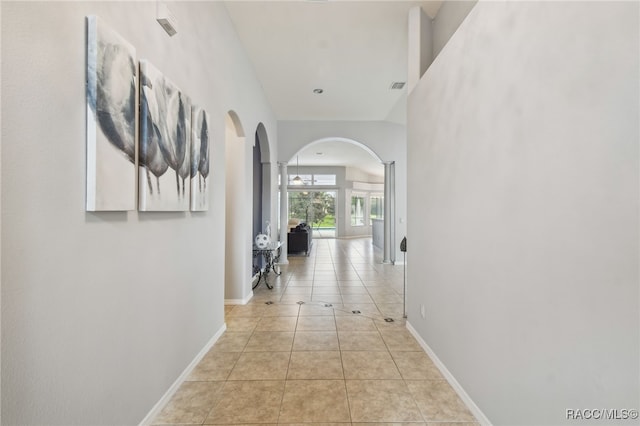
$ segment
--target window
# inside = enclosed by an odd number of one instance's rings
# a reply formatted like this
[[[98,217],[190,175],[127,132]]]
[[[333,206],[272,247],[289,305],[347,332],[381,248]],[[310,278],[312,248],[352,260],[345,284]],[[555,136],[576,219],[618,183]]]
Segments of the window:
[[[365,197],[361,195],[353,195],[351,198],[351,226],[364,226]]]
[[[335,186],[336,184],[336,175],[334,174],[315,174],[313,177],[313,183],[314,185],[323,186]]]
[[[335,229],[335,203],[336,191],[309,191],[295,190],[288,193],[289,207],[289,219],[294,218],[299,219],[317,229],[324,228]]]
[[[370,195],[370,224],[373,225],[373,219],[384,219],[384,199],[383,195],[376,194],[378,195]]]
[[[303,181],[303,185],[308,186],[336,186],[336,174],[302,174],[290,173],[288,176],[288,185],[296,185],[291,182],[296,176],[300,176]]]
[[[294,174],[289,174],[288,177],[288,185],[295,185],[295,183],[292,183],[293,179],[297,176],[299,176],[302,180],[304,185],[310,185],[313,180],[313,176],[309,174],[298,174],[300,175]]]

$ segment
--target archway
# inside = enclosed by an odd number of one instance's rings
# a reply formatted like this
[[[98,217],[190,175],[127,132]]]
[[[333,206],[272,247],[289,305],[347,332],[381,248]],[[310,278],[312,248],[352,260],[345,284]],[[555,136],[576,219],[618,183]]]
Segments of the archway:
[[[263,124],[259,123],[256,129],[255,136],[255,141],[253,149],[253,236],[260,232],[266,232],[269,227],[273,240],[277,231],[272,222],[271,171],[269,139],[265,128]]]
[[[289,174],[298,169],[297,162],[299,156],[303,165],[299,168],[310,186],[316,186],[315,176],[311,172],[318,169],[318,164],[328,165],[335,155],[349,157],[369,157],[374,165],[375,172],[371,172],[371,166],[359,177],[353,177],[359,173],[350,172],[351,176],[346,176],[335,184],[338,194],[336,202],[336,235],[341,238],[362,235],[374,235],[374,244],[384,251],[384,262],[392,264],[395,260],[395,162],[385,161],[365,143],[350,138],[340,137],[324,137],[308,143],[296,151],[289,160]],[[322,149],[327,146],[335,150],[324,162],[312,155],[322,155]],[[289,197],[288,189],[295,190],[301,187],[290,186],[285,193],[281,193],[281,197]],[[316,165],[316,169],[304,166],[307,164]],[[356,171],[360,166],[346,167]],[[281,180],[285,181],[290,176],[282,176]],[[346,164],[343,162],[336,162],[336,166]],[[336,145],[342,145],[340,149],[336,151]],[[323,190],[329,190],[330,186],[325,186]],[[348,148],[346,144],[356,148]],[[304,189],[312,189],[305,185]],[[318,173],[322,173],[321,167]],[[368,179],[367,173],[371,174]]]
[[[225,263],[225,304],[244,304],[251,298],[251,244],[252,238],[250,234],[251,212],[247,207],[251,205],[251,157],[240,118],[234,111],[229,111],[225,117]]]
[[[350,144],[359,147],[370,155],[381,164],[383,161],[377,153],[365,144],[356,140],[348,138],[340,137],[325,137],[310,142],[305,145],[299,149],[294,154],[289,160],[289,162],[295,159],[301,152],[314,146],[320,144],[328,142],[341,142]]]

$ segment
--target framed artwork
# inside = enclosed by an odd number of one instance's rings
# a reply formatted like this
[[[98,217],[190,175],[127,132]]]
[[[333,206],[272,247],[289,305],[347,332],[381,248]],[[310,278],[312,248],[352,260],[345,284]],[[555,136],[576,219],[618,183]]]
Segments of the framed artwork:
[[[201,108],[193,106],[192,111],[191,164],[191,171],[190,175],[191,181],[191,203],[190,207],[192,211],[204,211],[208,210],[208,197],[207,193],[210,159],[209,126],[211,121],[207,112]]]
[[[86,84],[87,126],[86,211],[119,211],[136,210],[136,106],[137,76],[136,49],[96,16],[87,16],[87,80]]]
[[[191,164],[190,159],[191,147],[191,101],[178,88],[149,62],[142,60],[140,64],[140,132],[138,169],[139,173],[139,211],[188,211],[190,204],[190,182]]]

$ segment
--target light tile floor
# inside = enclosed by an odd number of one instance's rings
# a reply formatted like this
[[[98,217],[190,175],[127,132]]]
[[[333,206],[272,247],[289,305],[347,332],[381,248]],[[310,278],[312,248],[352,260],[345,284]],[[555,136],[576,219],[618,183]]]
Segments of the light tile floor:
[[[195,369],[154,421],[155,425],[182,424],[300,424],[305,423],[375,425],[410,423],[416,425],[477,425],[475,419],[407,329],[403,317],[403,266],[382,265],[379,250],[373,248],[370,239],[338,240],[316,240],[309,256],[289,257],[289,265],[282,265],[280,277],[268,276],[275,289],[269,290],[262,284],[254,290],[254,296],[248,305],[225,306],[227,330]]]

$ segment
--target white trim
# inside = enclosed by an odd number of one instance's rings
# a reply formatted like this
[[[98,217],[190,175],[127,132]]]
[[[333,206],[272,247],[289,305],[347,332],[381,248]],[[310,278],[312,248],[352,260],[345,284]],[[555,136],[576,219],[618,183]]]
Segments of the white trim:
[[[463,388],[436,355],[426,342],[422,338],[411,324],[407,320],[406,327],[438,368],[445,378],[478,421],[483,426],[492,426],[492,424]]]
[[[378,161],[382,163],[382,160],[380,156],[365,144],[357,141],[357,140],[341,137],[326,137],[318,139],[307,144],[302,147],[292,155],[290,160],[285,163],[286,165],[291,161],[304,150],[318,144],[325,142],[331,142],[335,141],[342,142],[346,142],[359,147],[366,151]]]
[[[224,305],[245,305],[252,299],[253,295],[253,291],[244,299],[225,299],[224,301]]]
[[[169,402],[182,384],[187,378],[198,364],[222,335],[226,329],[226,324],[223,324],[222,326],[206,344],[165,393],[139,424],[139,426],[149,426],[154,419]]]
[[[384,183],[372,183],[353,181],[352,184],[352,189],[355,191],[360,191],[377,192],[382,193],[384,190]],[[372,194],[365,194],[370,197]]]

